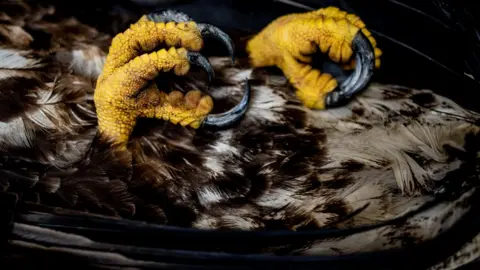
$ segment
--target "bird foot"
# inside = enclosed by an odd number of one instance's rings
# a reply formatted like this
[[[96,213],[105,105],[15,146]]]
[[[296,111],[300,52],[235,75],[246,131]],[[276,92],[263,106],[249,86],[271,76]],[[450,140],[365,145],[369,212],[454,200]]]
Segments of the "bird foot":
[[[248,42],[247,47],[251,63],[255,67],[275,66],[280,68],[296,89],[297,96],[306,107],[313,109],[323,109],[342,105],[352,96],[361,90],[366,86],[372,75],[374,67],[379,68],[382,51],[376,47],[376,42],[359,17],[334,7],[328,7],[314,11],[298,14],[291,14],[276,19]],[[319,50],[327,55],[331,60],[339,64],[345,69],[355,69],[348,79],[340,85],[332,75],[313,69],[311,65],[312,59],[311,55]]]
[[[118,144],[126,144],[139,117],[146,117],[167,120],[173,123],[198,129],[201,125],[226,126],[239,119],[246,111],[250,89],[247,84],[246,93],[241,103],[229,111],[222,114],[214,115],[209,114],[213,108],[213,99],[197,90],[191,91],[184,95],[178,91],[174,91],[168,94],[158,88],[152,81],[161,72],[172,72],[178,76],[182,76],[189,72],[191,64],[200,66],[206,70],[211,80],[214,75],[213,69],[208,60],[198,52],[203,48],[203,37],[210,36],[220,39],[226,45],[233,57],[234,48],[229,36],[216,27],[206,24],[198,24],[183,13],[168,10],[161,12],[157,12],[144,16],[137,22],[131,25],[130,28],[114,37],[111,44],[102,73],[98,78],[94,96],[94,100],[97,112],[99,131],[110,140]]]

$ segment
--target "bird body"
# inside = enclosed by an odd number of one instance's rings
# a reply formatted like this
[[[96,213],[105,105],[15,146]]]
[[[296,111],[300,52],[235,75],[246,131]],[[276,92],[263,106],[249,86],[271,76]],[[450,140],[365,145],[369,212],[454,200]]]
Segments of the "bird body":
[[[286,78],[276,70],[250,67],[246,58],[239,58],[234,65],[228,57],[210,57],[216,76],[210,86],[198,78],[203,74],[192,72],[187,76],[173,79],[170,83],[181,92],[197,89],[211,96],[215,103],[213,112],[222,112],[238,103],[243,97],[246,78],[250,82],[251,94],[249,107],[241,122],[231,128],[219,130],[192,129],[156,119],[140,119],[130,138],[127,151],[113,147],[111,141],[99,135],[93,95],[112,37],[69,17],[52,23],[49,19],[56,11],[51,8],[37,8],[22,2],[19,6],[28,10],[28,16],[17,16],[13,13],[4,13],[0,30],[0,95],[0,191],[21,197],[19,209],[56,213],[58,209],[87,216],[101,215],[123,220],[132,220],[178,227],[220,231],[234,230],[267,232],[274,231],[310,232],[321,229],[351,229],[372,226],[370,229],[346,236],[307,240],[288,245],[260,247],[238,245],[230,248],[238,252],[259,252],[302,255],[340,255],[410,247],[435,238],[452,228],[473,209],[476,196],[479,114],[463,108],[451,100],[428,90],[374,82],[343,107],[317,111],[305,108]],[[13,223],[13,234],[24,241],[31,240],[32,224]],[[471,251],[459,261],[466,262],[475,258],[475,251]],[[465,250],[477,245],[474,241]],[[52,245],[51,239],[42,239]]]

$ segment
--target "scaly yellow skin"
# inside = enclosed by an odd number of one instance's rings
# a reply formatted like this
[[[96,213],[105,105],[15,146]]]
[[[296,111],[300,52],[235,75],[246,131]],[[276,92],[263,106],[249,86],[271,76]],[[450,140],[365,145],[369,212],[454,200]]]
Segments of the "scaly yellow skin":
[[[144,16],[124,32],[117,35],[113,40],[102,73],[98,79],[94,97],[97,111],[99,131],[117,144],[125,147],[139,117],[164,119],[176,124],[198,128],[213,107],[213,101],[209,96],[205,96],[199,91],[188,92],[185,96],[180,91],[174,91],[169,94],[161,91],[151,82],[159,73],[173,70],[175,74],[180,76],[186,74],[190,68],[186,50],[199,51],[203,46],[203,39],[195,22],[179,23],[171,22],[167,23],[150,21]],[[325,95],[336,88],[338,82],[329,74],[323,74],[304,63],[310,63],[312,58],[307,55],[314,53],[318,47],[334,61],[342,64],[343,68],[350,69],[356,64],[352,60],[352,41],[359,30],[368,37],[375,49],[376,67],[380,66],[380,57],[382,53],[376,46],[376,42],[361,20],[357,16],[349,14],[334,7],[329,7],[320,10],[299,14],[286,15],[275,20],[247,43],[247,51],[254,67],[275,66],[279,67],[294,86],[298,97],[306,107],[314,109],[325,109],[324,99]],[[151,52],[160,45],[171,48]]]
[[[180,91],[174,91],[168,94],[158,90],[157,86],[151,82],[160,72],[167,72],[173,70],[176,75],[184,75],[191,69],[187,56],[187,50],[196,51],[200,50],[204,44],[199,31],[194,22],[182,23],[156,23],[143,17],[124,32],[119,34],[113,39],[102,73],[98,78],[94,96],[98,120],[99,131],[115,143],[125,148],[130,135],[134,128],[138,117],[147,117],[167,120],[175,124],[197,128],[201,125],[202,121],[213,108],[213,101],[210,96],[205,96],[199,91],[188,92],[185,96]],[[159,44],[171,48],[152,52]],[[174,46],[183,47],[175,50]]]
[[[319,48],[321,52],[326,53],[332,61],[339,63],[346,69],[352,69],[355,64],[352,58],[352,42],[358,31],[362,31],[372,44],[375,50],[375,67],[380,67],[381,50],[376,47],[377,43],[358,16],[342,11],[335,7],[328,7],[314,11],[298,14],[291,14],[276,19],[250,40],[247,44],[247,50],[253,67],[276,66],[282,70],[284,74],[295,87],[297,96],[306,107],[313,109],[325,109],[324,101],[325,95],[337,87],[337,81],[329,74],[315,70],[309,65],[304,63],[310,63],[312,58],[307,55],[313,54]]]

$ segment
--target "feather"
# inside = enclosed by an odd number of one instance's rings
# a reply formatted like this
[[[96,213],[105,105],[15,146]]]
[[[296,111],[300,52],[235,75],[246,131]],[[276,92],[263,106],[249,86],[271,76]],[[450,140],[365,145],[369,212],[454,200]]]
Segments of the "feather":
[[[87,259],[89,264],[99,266],[160,267],[160,256],[176,257],[172,265],[205,262],[217,263],[221,267],[251,256],[258,260],[257,266],[288,264],[288,258],[307,265],[311,262],[357,264],[355,260],[339,256],[363,253],[361,262],[393,264],[387,260],[396,257],[400,268],[404,254],[417,254],[418,264],[439,258],[420,253],[422,245],[443,237],[452,240],[446,236],[477,210],[479,132],[478,121],[480,115],[433,91],[393,84],[374,82],[345,107],[324,111],[311,111],[304,108],[283,76],[267,69],[251,69],[241,57],[233,66],[226,57],[210,57],[217,76],[211,87],[199,80],[196,73],[174,80],[173,86],[183,91],[198,89],[212,95],[217,113],[227,109],[241,98],[245,78],[251,81],[252,95],[249,111],[239,125],[227,130],[192,130],[160,120],[144,119],[138,122],[127,152],[116,151],[109,142],[97,134],[95,107],[92,98],[96,79],[102,67],[110,37],[73,18],[62,18],[53,7],[43,8],[20,1],[18,14],[5,7],[2,23],[32,37],[28,46],[6,38],[0,39],[0,119],[0,189],[21,196],[9,245],[19,251],[40,250],[52,256]],[[470,245],[459,251],[471,254],[464,262],[473,260],[477,244],[472,236]],[[382,261],[383,251],[403,253]],[[158,241],[173,234],[177,241]],[[378,257],[370,257],[362,252],[373,252]],[[57,16],[55,23],[44,16]]]

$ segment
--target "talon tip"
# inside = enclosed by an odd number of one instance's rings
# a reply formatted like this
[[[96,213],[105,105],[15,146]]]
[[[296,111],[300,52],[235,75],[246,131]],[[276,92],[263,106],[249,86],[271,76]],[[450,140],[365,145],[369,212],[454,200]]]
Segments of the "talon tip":
[[[347,100],[346,96],[340,94],[338,90],[338,88],[333,91],[328,93],[325,97],[324,101],[325,107],[326,109],[338,107],[343,105],[346,104]]]
[[[249,103],[251,92],[251,88],[248,80],[245,80],[245,92],[241,100],[236,106],[229,110],[223,113],[215,114],[211,114],[207,116],[204,120],[202,124],[203,126],[217,128],[226,128],[231,126],[241,120],[247,111]]]
[[[360,31],[355,37],[352,44],[356,59],[355,60],[357,63],[353,72],[346,81],[343,82],[340,87],[329,93],[325,98],[325,107],[331,108],[345,105],[353,96],[365,88],[373,75],[375,63],[375,59],[374,48],[368,38]]]

